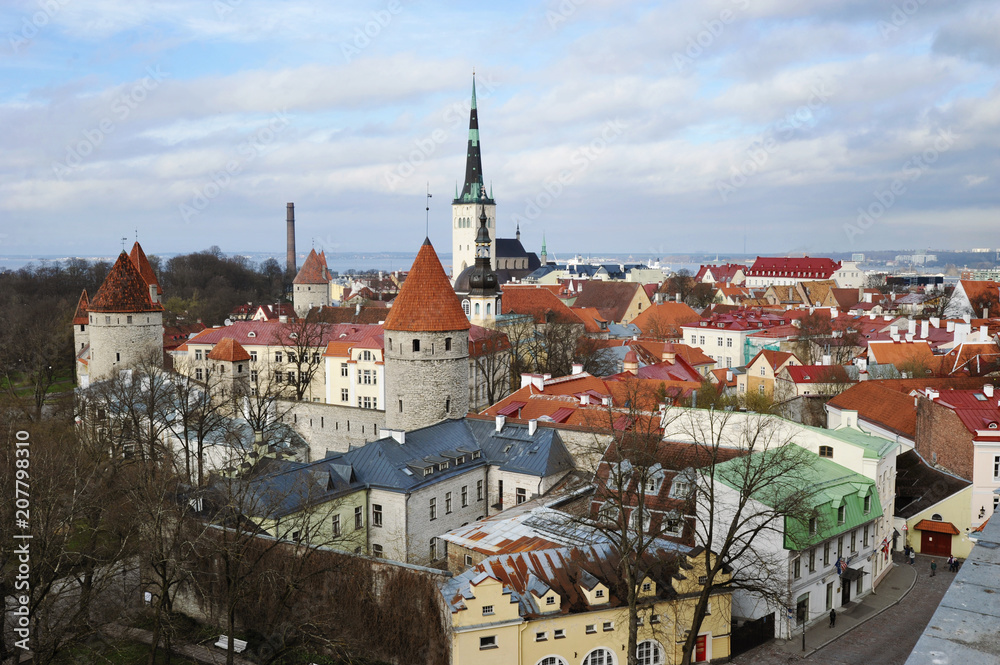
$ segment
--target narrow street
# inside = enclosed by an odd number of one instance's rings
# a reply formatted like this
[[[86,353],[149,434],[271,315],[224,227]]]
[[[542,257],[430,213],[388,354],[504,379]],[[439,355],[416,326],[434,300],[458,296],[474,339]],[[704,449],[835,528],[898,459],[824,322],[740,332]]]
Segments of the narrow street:
[[[774,665],[802,661],[817,665],[903,665],[955,576],[947,570],[945,558],[917,555],[913,570],[916,574],[912,589],[907,593],[912,576],[907,569],[896,571],[875,590],[884,595],[905,595],[899,603],[889,606],[879,614],[869,617],[878,611],[872,597],[868,596],[838,619],[838,628],[847,631],[837,636],[823,622],[807,631],[807,655],[803,657],[800,642],[791,643],[775,640],[734,658],[732,662],[738,665]],[[939,564],[936,577],[930,577],[930,563],[933,558]],[[899,567],[911,568],[908,563],[902,563],[902,555],[897,555],[896,562]],[[815,645],[822,644],[833,637],[833,641],[813,652]]]

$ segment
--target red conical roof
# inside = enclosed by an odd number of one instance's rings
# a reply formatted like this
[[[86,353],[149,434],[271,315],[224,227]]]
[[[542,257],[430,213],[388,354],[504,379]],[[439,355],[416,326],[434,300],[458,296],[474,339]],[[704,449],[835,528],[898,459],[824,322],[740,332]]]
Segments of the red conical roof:
[[[432,332],[470,330],[470,324],[429,240],[425,239],[408,275],[390,309],[383,326],[385,330],[416,332]]]
[[[245,348],[232,338],[224,338],[217,343],[208,355],[208,359],[226,362],[234,362],[247,361],[252,358]]]
[[[73,325],[85,325],[89,323],[88,310],[88,304],[89,304],[87,291],[84,289],[80,297],[73,319]]]
[[[138,242],[136,241],[130,253],[130,258],[136,267],[148,286],[156,285],[156,291],[157,295],[162,295],[162,290],[159,284],[156,276],[145,254]]]
[[[129,313],[163,311],[162,305],[151,302],[148,284],[128,255],[123,250],[102,285],[88,307],[89,312],[102,312]]]
[[[329,270],[326,262],[325,253],[317,254],[313,248],[306,259],[293,281],[294,284],[328,284],[330,280]]]

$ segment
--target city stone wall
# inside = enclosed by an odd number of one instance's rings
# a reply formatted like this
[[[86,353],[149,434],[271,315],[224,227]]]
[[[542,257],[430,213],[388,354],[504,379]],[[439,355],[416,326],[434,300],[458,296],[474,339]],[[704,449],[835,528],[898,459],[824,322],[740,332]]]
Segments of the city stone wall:
[[[309,444],[309,461],[321,460],[330,452],[342,453],[382,437],[385,427],[386,413],[381,410],[373,410],[311,402],[281,402],[278,407],[280,412],[288,411],[281,417],[282,421],[291,425]]]

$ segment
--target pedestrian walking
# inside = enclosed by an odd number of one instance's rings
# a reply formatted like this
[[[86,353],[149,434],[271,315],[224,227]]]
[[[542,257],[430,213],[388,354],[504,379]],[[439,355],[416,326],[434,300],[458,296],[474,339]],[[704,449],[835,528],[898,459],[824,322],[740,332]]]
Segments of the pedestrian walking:
[[[913,548],[910,548],[909,555],[909,557],[910,565],[914,565],[915,561],[915,552]]]
[[[830,628],[834,628],[835,627],[836,619],[837,615],[836,614],[835,609],[831,609],[830,614]]]
[[[936,572],[936,561],[932,560],[931,565],[931,575],[929,576],[935,576]]]
[[[948,564],[949,572],[955,572],[955,559],[954,557],[950,555],[948,559]]]

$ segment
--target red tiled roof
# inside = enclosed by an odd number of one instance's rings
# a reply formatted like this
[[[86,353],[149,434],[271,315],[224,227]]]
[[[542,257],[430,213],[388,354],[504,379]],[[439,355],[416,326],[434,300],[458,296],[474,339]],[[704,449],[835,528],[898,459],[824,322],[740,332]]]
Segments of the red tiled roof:
[[[324,252],[317,254],[313,248],[309,254],[293,281],[294,284],[328,284],[330,280],[330,276]]]
[[[240,343],[229,337],[226,337],[216,344],[208,355],[208,359],[226,362],[237,362],[250,360],[251,356]]]
[[[147,258],[138,241],[136,241],[130,253],[130,258],[142,276],[148,286],[156,286],[156,291],[157,295],[162,295],[162,290],[159,284],[156,276]]]
[[[603,317],[597,308],[589,307],[571,307],[571,311],[583,322],[586,332],[591,333],[597,333],[607,330],[607,322]],[[601,322],[605,324],[603,328]]]
[[[85,325],[89,323],[88,312],[88,295],[86,289],[84,289],[81,294],[73,319],[73,325]]]
[[[841,265],[828,258],[816,258],[804,257],[798,258],[776,257],[757,257],[756,262],[744,273],[749,276],[800,277],[806,279],[828,279]]]
[[[583,323],[582,319],[576,314],[548,289],[531,286],[514,286],[508,285],[503,287],[502,298],[502,308],[504,313],[511,314],[531,315],[536,324],[542,324],[548,322],[559,324],[579,324]]]
[[[123,250],[95,296],[87,306],[90,312],[136,313],[162,311],[163,307],[158,303],[153,303],[150,298],[149,286],[129,256]]]
[[[425,239],[409,273],[385,320],[384,329],[393,331],[424,332],[453,331],[469,330],[470,324],[448,279],[438,257],[429,240]]]

